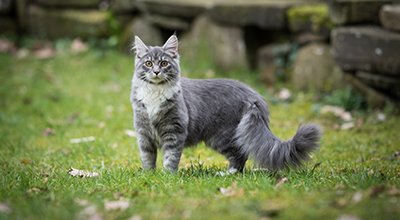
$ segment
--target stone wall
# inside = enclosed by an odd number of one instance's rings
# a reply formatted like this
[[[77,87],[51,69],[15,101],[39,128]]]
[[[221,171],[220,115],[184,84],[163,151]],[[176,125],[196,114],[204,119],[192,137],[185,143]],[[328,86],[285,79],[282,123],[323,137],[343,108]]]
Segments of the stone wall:
[[[272,84],[281,79],[290,80],[294,87],[303,90],[310,90],[327,93],[344,85],[344,81],[349,83],[364,93],[372,106],[379,106],[388,100],[400,100],[400,61],[399,6],[395,4],[396,0],[67,0],[0,0],[0,34],[32,35],[52,39],[63,37],[102,38],[117,37],[120,49],[129,52],[134,35],[138,35],[149,45],[160,45],[174,32],[178,34],[183,61],[188,68],[192,68],[190,64],[195,63],[204,69],[191,69],[187,71],[205,71],[212,69],[223,71],[257,69],[266,84]]]
[[[386,102],[390,100],[400,101],[400,6],[399,1],[382,0],[378,1],[364,0],[353,1],[347,0],[330,0],[330,7],[332,20],[336,23],[336,27],[331,33],[331,39],[334,58],[337,63],[345,73],[345,79],[365,95],[370,106],[381,106]]]

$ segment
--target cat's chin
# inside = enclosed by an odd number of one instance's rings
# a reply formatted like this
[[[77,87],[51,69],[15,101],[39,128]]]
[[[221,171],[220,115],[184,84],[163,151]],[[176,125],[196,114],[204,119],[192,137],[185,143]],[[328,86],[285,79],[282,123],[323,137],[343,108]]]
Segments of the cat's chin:
[[[158,77],[154,77],[150,79],[147,80],[152,84],[154,84],[158,85],[166,83],[167,82],[163,79]]]

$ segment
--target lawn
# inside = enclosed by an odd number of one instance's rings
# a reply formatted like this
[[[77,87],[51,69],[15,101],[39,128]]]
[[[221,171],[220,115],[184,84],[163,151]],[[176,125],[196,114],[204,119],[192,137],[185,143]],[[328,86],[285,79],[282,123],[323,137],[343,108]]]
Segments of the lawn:
[[[321,147],[301,169],[283,171],[276,173],[253,170],[249,162],[244,173],[228,176],[216,176],[217,172],[225,169],[227,164],[223,157],[202,145],[185,150],[178,173],[173,174],[164,172],[160,168],[153,172],[142,172],[132,125],[132,111],[129,101],[130,85],[133,69],[133,58],[114,51],[101,51],[94,49],[82,54],[64,53],[48,59],[39,59],[31,56],[21,59],[0,53],[0,219],[236,219],[397,219],[400,214],[400,146],[399,141],[400,117],[393,108],[387,108],[378,112],[370,110],[352,112],[355,123],[353,128],[346,130],[338,128],[341,122],[334,116],[319,113],[322,103],[314,101],[313,95],[294,92],[291,103],[276,101],[274,94],[258,81],[257,73],[234,73],[222,75],[244,81],[258,90],[270,104],[272,130],[279,138],[288,139],[293,135],[299,124],[310,121],[321,124],[324,130]],[[97,177],[76,177],[68,174],[70,167],[100,173]],[[184,74],[190,77],[217,77],[221,76],[187,68],[183,62]],[[89,142],[73,143],[76,138],[91,137]]]

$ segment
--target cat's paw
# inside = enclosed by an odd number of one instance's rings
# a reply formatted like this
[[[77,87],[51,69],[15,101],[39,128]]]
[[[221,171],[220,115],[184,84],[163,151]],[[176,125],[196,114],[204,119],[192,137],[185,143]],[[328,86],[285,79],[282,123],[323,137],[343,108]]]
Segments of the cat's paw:
[[[215,174],[218,176],[225,176],[232,175],[238,172],[238,170],[234,168],[230,168],[226,171],[219,171]]]

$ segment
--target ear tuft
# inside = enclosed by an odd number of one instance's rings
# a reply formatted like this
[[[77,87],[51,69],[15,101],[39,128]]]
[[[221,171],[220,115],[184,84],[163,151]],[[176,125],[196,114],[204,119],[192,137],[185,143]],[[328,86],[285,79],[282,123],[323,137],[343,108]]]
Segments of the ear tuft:
[[[164,51],[169,54],[173,57],[176,58],[178,55],[178,39],[176,35],[174,33],[166,42],[163,46]]]
[[[134,44],[133,45],[132,50],[134,50],[136,54],[137,57],[140,58],[148,52],[148,48],[141,39],[137,36],[135,36]]]

